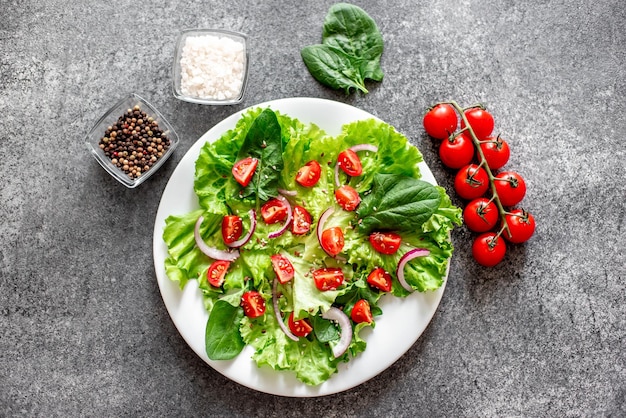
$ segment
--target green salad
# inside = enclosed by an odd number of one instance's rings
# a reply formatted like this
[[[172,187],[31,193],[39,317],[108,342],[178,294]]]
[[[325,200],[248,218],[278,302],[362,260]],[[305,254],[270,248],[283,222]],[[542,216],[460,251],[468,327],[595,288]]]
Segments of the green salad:
[[[316,386],[336,374],[338,364],[348,361],[366,349],[366,341],[359,335],[365,327],[375,327],[377,317],[383,313],[379,303],[382,295],[387,294],[402,298],[414,291],[427,292],[442,287],[453,248],[449,232],[461,222],[461,211],[451,203],[444,189],[422,181],[418,165],[422,160],[421,153],[390,125],[374,119],[361,120],[344,125],[339,136],[330,136],[314,124],[307,124],[268,108],[255,108],[245,112],[232,130],[227,131],[217,141],[204,144],[195,165],[194,189],[200,208],[189,213],[169,215],[162,235],[168,249],[165,267],[168,278],[183,288],[189,280],[197,280],[209,315],[205,337],[206,353],[211,360],[225,360],[235,358],[247,344],[254,348],[253,358],[259,367],[266,365],[276,370],[292,370],[300,381]]]

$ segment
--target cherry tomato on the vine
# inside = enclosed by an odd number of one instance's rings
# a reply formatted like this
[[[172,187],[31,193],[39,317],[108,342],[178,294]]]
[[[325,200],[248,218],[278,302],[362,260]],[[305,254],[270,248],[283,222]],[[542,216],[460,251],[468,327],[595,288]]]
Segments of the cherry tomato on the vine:
[[[510,156],[510,149],[506,141],[498,136],[497,138],[489,137],[485,139],[486,142],[481,142],[480,147],[485,158],[486,162],[490,169],[495,170],[499,169],[505,165],[508,161]]]
[[[471,200],[483,196],[487,191],[489,187],[489,178],[487,172],[481,167],[475,164],[471,164],[460,169],[455,177],[454,186],[457,193],[463,199]]]
[[[445,139],[440,143],[439,154],[440,158],[443,164],[449,168],[458,169],[470,163],[474,155],[475,151],[473,142],[470,136],[463,132],[451,139]]]
[[[504,239],[493,232],[486,232],[477,237],[474,242],[472,248],[472,253],[475,260],[481,265],[487,267],[492,267],[498,264],[504,258],[506,251],[506,245]]]
[[[483,140],[489,136],[492,132],[495,124],[493,116],[487,111],[479,107],[476,107],[465,110],[464,114],[478,139]],[[461,129],[465,128],[465,124],[463,119],[461,119]]]
[[[319,180],[321,175],[321,166],[317,161],[313,160],[307,163],[302,167],[298,170],[296,177],[296,181],[301,185],[305,187],[311,187],[315,185]]]
[[[511,171],[505,171],[497,174],[495,177],[494,184],[502,205],[507,206],[513,206],[521,202],[525,195],[526,191],[526,185],[524,180],[518,173]]]
[[[447,104],[438,104],[426,113],[423,119],[423,124],[427,134],[436,139],[443,139],[447,138],[456,130],[458,122],[457,113],[451,105]]]
[[[337,163],[342,170],[349,176],[360,176],[362,173],[362,164],[359,157],[352,149],[347,149],[341,152],[340,152],[337,159]]]
[[[498,222],[499,218],[499,213],[496,204],[492,201],[486,198],[481,197],[473,200],[467,204],[463,211],[463,219],[468,228],[469,229],[474,232],[485,232],[493,229]]]
[[[505,229],[503,235],[506,240],[512,243],[522,243],[528,241],[534,233],[536,224],[533,216],[529,213],[522,209],[516,209],[506,214],[505,217],[510,233]]]

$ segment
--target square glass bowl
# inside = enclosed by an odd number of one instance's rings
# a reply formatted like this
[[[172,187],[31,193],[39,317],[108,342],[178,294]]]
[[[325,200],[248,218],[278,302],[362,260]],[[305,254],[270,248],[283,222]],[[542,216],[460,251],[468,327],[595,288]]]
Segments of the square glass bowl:
[[[135,188],[145,181],[156,172],[173,153],[179,142],[179,138],[172,126],[150,103],[138,95],[133,93],[121,100],[108,110],[95,124],[88,134],[86,140],[86,146],[101,166],[118,181],[129,188]],[[161,138],[166,137],[171,141],[167,149],[161,151],[162,155],[152,162],[147,171],[142,170],[140,177],[130,177],[122,168],[115,165],[100,146],[102,140],[106,135],[107,129],[117,123],[119,118],[124,116],[129,109],[133,110],[136,106],[147,115],[148,122],[151,118],[158,123],[158,128],[161,132]],[[138,152],[145,152],[148,160],[152,158],[151,150],[147,150],[149,145],[144,148],[144,144],[132,145],[136,148],[143,148]],[[158,138],[155,132],[149,130],[154,136],[146,138]],[[131,149],[128,156],[123,157],[129,160],[133,150]]]
[[[196,104],[217,105],[231,105],[239,103],[243,100],[248,81],[249,63],[249,51],[247,38],[245,34],[233,31],[214,29],[193,29],[184,31],[179,35],[177,40],[172,71],[173,94],[178,99]],[[229,93],[224,97],[218,97],[220,93]],[[233,75],[233,69],[239,70],[237,74]]]

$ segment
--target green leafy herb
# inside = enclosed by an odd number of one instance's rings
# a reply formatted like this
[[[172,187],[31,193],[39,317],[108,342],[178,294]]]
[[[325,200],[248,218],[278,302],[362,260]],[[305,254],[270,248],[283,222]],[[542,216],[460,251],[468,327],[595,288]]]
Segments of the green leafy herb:
[[[218,300],[215,303],[209,317],[206,328],[205,337],[205,346],[208,357],[213,360],[225,360],[232,359],[240,353],[245,345],[239,331],[239,327],[244,315],[243,310],[239,307],[234,306],[223,300]]]
[[[364,80],[369,79],[380,81],[384,78],[380,64],[380,60],[383,50],[383,40],[375,21],[362,9],[356,6],[344,3],[338,3],[331,7],[325,19],[322,31],[322,44],[307,46],[301,50],[302,58],[313,77],[323,84],[335,89],[344,89],[348,94],[353,87],[367,94]]]

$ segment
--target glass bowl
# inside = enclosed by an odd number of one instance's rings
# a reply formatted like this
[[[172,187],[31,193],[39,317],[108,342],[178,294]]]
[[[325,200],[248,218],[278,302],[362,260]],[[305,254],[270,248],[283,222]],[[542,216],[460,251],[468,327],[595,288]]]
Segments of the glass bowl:
[[[151,104],[138,95],[133,93],[121,100],[108,110],[95,124],[88,134],[86,140],[86,146],[101,166],[118,181],[129,188],[135,188],[145,181],[158,170],[173,153],[179,142],[179,138],[172,126]],[[142,130],[135,136],[123,132],[126,117],[140,119]],[[129,175],[132,166],[139,171],[138,175]],[[133,112],[139,110],[139,114],[128,115],[129,111]],[[124,172],[124,165],[128,166],[128,171]],[[110,133],[112,127],[116,134]]]
[[[247,37],[244,33],[217,29],[192,29],[181,32],[177,40],[172,71],[173,94],[178,99],[196,104],[217,105],[230,105],[240,103],[243,99],[248,80],[249,62],[249,51]]]

